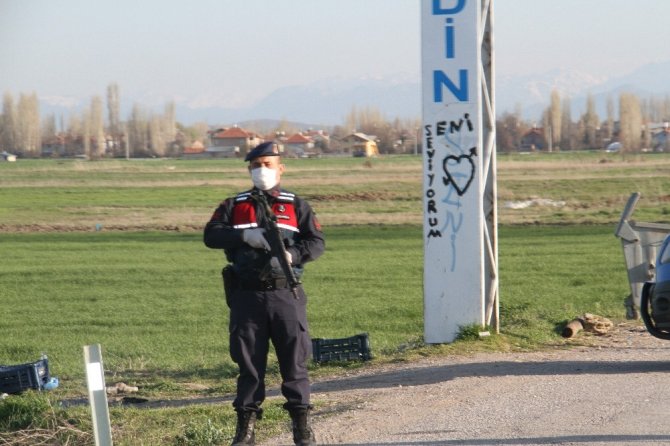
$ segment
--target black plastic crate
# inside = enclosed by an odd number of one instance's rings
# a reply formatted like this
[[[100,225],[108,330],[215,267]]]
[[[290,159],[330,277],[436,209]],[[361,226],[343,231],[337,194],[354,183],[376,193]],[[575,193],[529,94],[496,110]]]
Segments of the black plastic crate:
[[[30,389],[43,390],[51,380],[47,357],[43,356],[38,362],[7,366],[0,365],[0,393],[15,394]]]
[[[359,360],[367,361],[371,359],[369,337],[367,333],[363,333],[348,338],[330,339],[317,338],[312,340],[313,360],[317,362],[342,361]]]

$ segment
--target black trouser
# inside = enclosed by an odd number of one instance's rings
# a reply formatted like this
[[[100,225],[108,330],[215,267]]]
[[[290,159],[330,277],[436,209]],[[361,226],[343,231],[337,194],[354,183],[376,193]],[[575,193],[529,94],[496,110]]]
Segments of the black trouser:
[[[265,377],[269,344],[269,340],[273,343],[278,359],[282,381],[281,391],[287,401],[285,409],[309,408],[310,400],[310,386],[306,364],[311,352],[311,342],[308,332],[306,313],[306,297],[301,287],[298,287],[299,299],[296,299],[288,288],[270,291],[236,290],[231,301],[230,326],[230,357],[239,365],[240,373],[237,384],[237,396],[232,405],[238,410],[252,410],[260,412],[260,407],[265,398]]]

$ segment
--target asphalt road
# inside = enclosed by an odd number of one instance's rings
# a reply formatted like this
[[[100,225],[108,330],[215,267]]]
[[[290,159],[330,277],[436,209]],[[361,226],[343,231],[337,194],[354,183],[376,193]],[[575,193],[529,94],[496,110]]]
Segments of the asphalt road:
[[[591,336],[592,346],[530,353],[499,353],[423,360],[417,363],[378,367],[356,374],[313,384],[314,400],[321,403],[312,420],[319,445],[473,445],[576,445],[580,446],[629,445],[670,445],[670,342],[651,337],[637,324],[625,324],[615,328],[609,335],[599,337]],[[267,440],[263,445],[293,445],[289,434]]]

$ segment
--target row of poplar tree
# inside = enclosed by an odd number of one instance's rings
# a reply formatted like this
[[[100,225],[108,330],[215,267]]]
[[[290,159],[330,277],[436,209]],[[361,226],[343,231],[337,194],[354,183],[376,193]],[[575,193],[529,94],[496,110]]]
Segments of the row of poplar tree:
[[[567,96],[562,96],[556,89],[551,92],[549,105],[543,112],[538,123],[521,119],[520,105],[515,112],[502,114],[497,120],[497,145],[499,151],[510,152],[518,150],[522,147],[523,138],[532,130],[539,131],[544,138],[547,150],[580,150],[601,149],[613,142],[620,142],[622,147],[631,152],[635,152],[652,147],[653,132],[660,129],[654,127],[670,121],[670,96],[642,99],[632,93],[623,92],[616,98],[610,95],[606,100],[606,116],[601,118],[596,111],[595,99],[592,94],[587,95],[585,112],[574,120],[571,111],[571,99]]]
[[[138,103],[133,106],[129,119],[122,121],[120,114],[119,86],[114,83],[107,87],[106,108],[101,96],[94,96],[81,113],[71,113],[65,122],[61,115],[58,131],[56,116],[52,114],[41,118],[38,98],[36,93],[25,94],[21,92],[17,102],[11,93],[6,92],[3,97],[2,112],[0,116],[0,149],[27,157],[38,157],[43,155],[45,147],[50,153],[58,153],[64,155],[86,155],[93,160],[105,156],[166,156],[175,155],[179,151],[178,142],[178,127],[174,102],[170,102],[165,105],[163,113],[149,112]]]
[[[127,120],[122,120],[120,114],[119,86],[113,82],[107,88],[106,105],[100,96],[92,97],[89,105],[79,113],[70,113],[66,123],[61,115],[58,131],[55,115],[41,117],[37,93],[21,94],[17,100],[9,93],[4,93],[0,123],[0,150],[28,157],[42,157],[45,146],[48,152],[68,156],[84,154],[93,159],[109,156],[179,156],[185,147],[196,141],[206,144],[210,127],[204,121],[187,127],[177,122],[174,102],[166,103],[161,113],[150,111],[138,104],[134,105]],[[606,115],[603,119],[597,114],[594,96],[588,95],[586,102],[586,111],[575,120],[572,116],[570,98],[561,96],[555,89],[551,94],[549,105],[542,114],[539,124],[521,118],[520,105],[515,112],[505,112],[497,119],[496,126],[498,151],[507,152],[518,151],[522,146],[523,139],[532,129],[542,134],[548,149],[565,150],[599,149],[614,141],[619,141],[626,150],[635,151],[650,147],[652,134],[650,124],[670,121],[670,97],[642,99],[630,93],[620,93],[617,104],[612,97],[607,98]],[[343,124],[330,129],[330,144],[317,147],[324,152],[338,152],[338,141],[355,131],[375,136],[380,153],[420,153],[420,118],[387,120],[382,112],[372,107],[359,108],[353,107],[344,120]],[[288,135],[300,131],[284,120],[271,131]],[[256,132],[269,131],[249,128]]]
[[[67,156],[84,155],[91,159],[106,157],[116,157],[179,156],[185,148],[197,140],[208,145],[209,130],[214,130],[204,121],[187,127],[177,122],[174,102],[167,102],[162,113],[151,112],[138,104],[134,105],[128,118],[124,121],[120,115],[119,86],[113,82],[107,87],[106,108],[101,96],[92,97],[90,103],[79,113],[70,113],[65,123],[63,115],[59,117],[58,127],[56,115],[41,117],[37,93],[21,94],[16,102],[11,93],[4,93],[2,111],[0,118],[0,149],[26,157],[40,157],[48,153]],[[420,119],[401,119],[387,120],[382,112],[373,107],[352,107],[342,123],[329,129],[330,139],[325,144],[322,140],[314,150],[326,153],[340,151],[340,141],[353,132],[360,132],[375,138],[381,153],[410,153],[420,151]],[[284,120],[271,129],[251,128],[244,129],[262,135],[273,134],[290,135],[304,130]]]

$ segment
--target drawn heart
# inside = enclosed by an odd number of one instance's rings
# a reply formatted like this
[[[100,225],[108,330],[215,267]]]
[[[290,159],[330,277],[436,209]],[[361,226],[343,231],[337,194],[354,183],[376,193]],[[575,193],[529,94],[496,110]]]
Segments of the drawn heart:
[[[446,176],[443,180],[444,184],[447,185],[451,183],[459,196],[463,196],[469,187],[474,177],[475,167],[474,163],[471,158],[472,155],[462,155],[458,156],[450,155],[443,160],[443,168]]]

